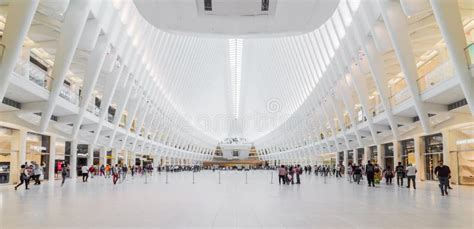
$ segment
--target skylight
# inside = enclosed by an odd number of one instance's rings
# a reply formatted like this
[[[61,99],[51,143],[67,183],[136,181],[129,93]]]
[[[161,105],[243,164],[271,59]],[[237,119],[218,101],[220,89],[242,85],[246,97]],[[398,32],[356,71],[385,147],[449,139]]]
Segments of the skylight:
[[[229,39],[229,58],[231,74],[232,93],[233,109],[233,115],[235,119],[238,119],[239,115],[240,96],[241,80],[241,71],[242,53],[243,43],[242,39]]]

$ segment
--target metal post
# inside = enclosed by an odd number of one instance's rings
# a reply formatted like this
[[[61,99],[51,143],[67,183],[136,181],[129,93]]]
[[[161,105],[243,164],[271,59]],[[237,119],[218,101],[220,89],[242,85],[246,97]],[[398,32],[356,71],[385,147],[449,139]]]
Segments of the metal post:
[[[247,180],[247,176],[248,172],[246,170],[245,175],[245,184],[248,184]]]
[[[221,184],[221,172],[219,169],[218,176],[218,184]]]
[[[166,172],[166,182],[164,183],[168,184],[168,169]]]
[[[271,184],[273,184],[273,173],[274,172],[270,171],[271,180]]]
[[[147,184],[147,174],[146,170],[144,171],[145,177],[145,184]]]
[[[193,169],[192,175],[192,179],[193,179],[192,183],[194,184],[195,183],[195,179],[194,174],[195,173]]]

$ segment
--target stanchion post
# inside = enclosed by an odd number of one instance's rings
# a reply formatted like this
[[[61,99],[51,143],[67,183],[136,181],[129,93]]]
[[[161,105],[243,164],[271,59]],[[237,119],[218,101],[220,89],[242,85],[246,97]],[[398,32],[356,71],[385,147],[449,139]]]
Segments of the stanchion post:
[[[168,171],[166,171],[166,184],[168,184]]]
[[[270,171],[271,180],[271,184],[273,184],[273,173],[274,172]]]
[[[192,176],[192,183],[195,184],[194,170],[193,169]]]
[[[221,172],[219,169],[218,174],[218,184],[221,184]]]
[[[248,184],[247,180],[247,176],[248,172],[246,170],[245,175],[245,184]]]

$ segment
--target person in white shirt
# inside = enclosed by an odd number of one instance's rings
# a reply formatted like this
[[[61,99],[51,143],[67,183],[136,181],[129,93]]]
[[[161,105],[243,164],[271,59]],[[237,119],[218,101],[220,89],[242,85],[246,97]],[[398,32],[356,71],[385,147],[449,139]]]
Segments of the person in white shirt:
[[[88,168],[86,165],[83,165],[81,168],[83,182],[87,182],[88,178],[89,169]]]
[[[414,182],[413,183],[413,188],[416,189],[416,182],[415,184],[416,177],[416,173],[417,171],[415,166],[414,166],[410,163],[406,169],[406,174],[408,182],[408,184],[407,188],[410,188],[410,181]]]

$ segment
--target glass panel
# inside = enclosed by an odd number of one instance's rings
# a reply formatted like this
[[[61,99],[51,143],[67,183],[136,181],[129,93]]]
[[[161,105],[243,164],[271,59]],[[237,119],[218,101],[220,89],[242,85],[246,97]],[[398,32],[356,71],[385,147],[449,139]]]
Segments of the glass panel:
[[[352,17],[348,7],[346,1],[341,1],[339,5],[339,11],[343,20],[345,26],[347,27],[351,24],[352,20]]]
[[[327,24],[326,22],[326,27],[328,31],[329,35],[330,35],[333,42],[334,48],[336,50],[338,49],[340,45],[339,40],[335,31],[333,24],[331,20],[328,20]]]
[[[339,13],[339,11],[335,11],[332,18],[334,23],[334,26],[336,30],[339,37],[340,38],[342,39],[345,35],[345,29]]]
[[[323,25],[320,30],[323,37],[324,42],[326,46],[325,47],[329,54],[329,58],[333,58],[335,53],[334,52],[333,45],[331,43],[327,30],[325,25]]]

